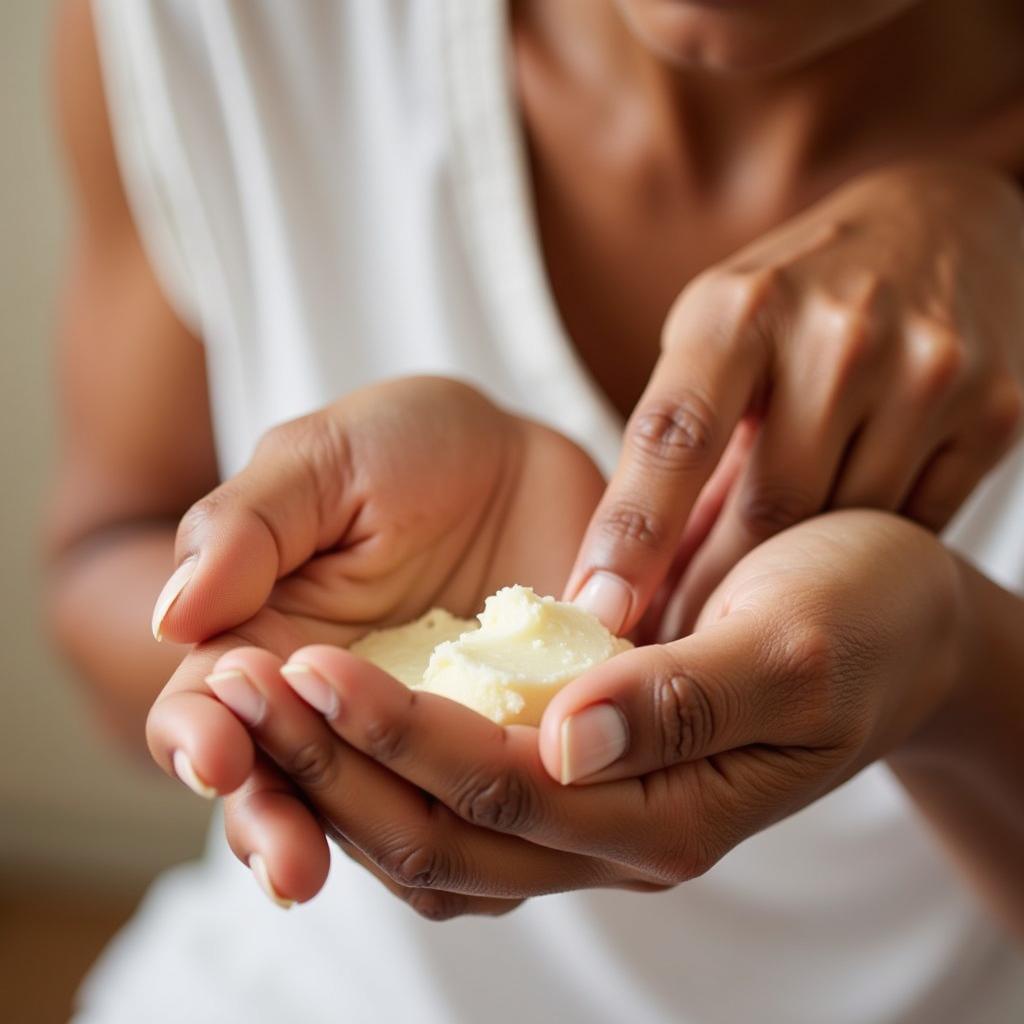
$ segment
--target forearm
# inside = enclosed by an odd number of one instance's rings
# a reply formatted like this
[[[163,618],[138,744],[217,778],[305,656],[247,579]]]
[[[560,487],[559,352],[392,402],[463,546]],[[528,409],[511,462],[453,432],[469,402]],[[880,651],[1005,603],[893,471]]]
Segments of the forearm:
[[[1024,600],[1002,589],[961,562],[964,671],[951,697],[923,729],[891,757],[891,763],[907,789],[964,868],[1000,914],[1019,934],[1024,935],[1024,688]]]
[[[155,596],[173,568],[174,527],[173,523],[118,526],[81,540],[56,554],[50,564],[49,615],[58,643],[88,684],[100,715],[113,734],[129,746],[141,751],[145,749],[144,724],[149,707],[184,655],[186,647],[156,643],[150,631],[150,617]]]

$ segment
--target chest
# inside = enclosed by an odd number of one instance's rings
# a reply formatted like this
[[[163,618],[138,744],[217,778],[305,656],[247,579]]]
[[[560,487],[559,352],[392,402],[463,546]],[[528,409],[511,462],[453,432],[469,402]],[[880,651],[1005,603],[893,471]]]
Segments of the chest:
[[[517,66],[518,109],[526,144],[535,221],[545,273],[566,335],[596,384],[623,416],[628,416],[643,391],[660,352],[662,326],[670,308],[689,281],[778,223],[787,212],[776,200],[744,205],[700,180],[689,160],[647,124],[640,111],[633,126],[620,121],[615,125],[563,93],[532,66],[527,54]]]

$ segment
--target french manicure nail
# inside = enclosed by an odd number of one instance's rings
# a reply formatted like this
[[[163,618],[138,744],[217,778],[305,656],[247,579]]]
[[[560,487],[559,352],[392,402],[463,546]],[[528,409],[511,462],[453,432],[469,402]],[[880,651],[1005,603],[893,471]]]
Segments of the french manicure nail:
[[[629,742],[628,725],[622,713],[612,704],[602,703],[591,706],[564,719],[561,728],[561,780],[563,784],[568,784],[595,773],[615,762],[627,750]]]
[[[181,563],[166,582],[157,599],[152,616],[151,627],[154,637],[158,642],[162,640],[161,627],[168,612],[189,582],[195,572],[198,562],[198,556],[190,556]]]
[[[309,666],[301,663],[285,664],[280,671],[293,690],[304,700],[328,719],[334,718],[340,708],[337,694],[327,681]]]
[[[258,853],[253,853],[248,860],[248,865],[259,886],[273,903],[285,910],[289,909],[294,905],[295,901],[281,896],[276,890],[270,878],[264,857]]]
[[[259,693],[244,672],[238,669],[229,669],[211,674],[204,679],[218,699],[246,723],[252,726],[257,725],[263,717],[266,707],[266,702],[263,695]]]
[[[593,573],[573,603],[594,615],[613,633],[617,635],[625,622],[629,613],[631,604],[631,589],[619,576],[599,569]]]
[[[218,795],[217,791],[202,780],[196,771],[188,755],[183,750],[179,749],[173,753],[172,761],[175,772],[179,779],[196,794],[206,799],[215,799]]]

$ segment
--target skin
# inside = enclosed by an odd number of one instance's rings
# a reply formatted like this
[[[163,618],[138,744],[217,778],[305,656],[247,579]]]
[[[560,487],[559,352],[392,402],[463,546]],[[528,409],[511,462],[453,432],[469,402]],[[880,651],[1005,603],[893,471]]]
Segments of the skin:
[[[616,887],[652,892],[700,875],[742,839],[807,804],[886,754],[940,821],[949,803],[936,783],[974,791],[973,773],[987,760],[1004,782],[986,791],[988,804],[1018,803],[1024,767],[1007,728],[996,751],[987,728],[970,735],[958,723],[977,721],[978,675],[993,668],[987,641],[1020,617],[1023,603],[955,560],[933,536],[897,517],[856,510],[815,519],[762,545],[735,567],[705,607],[694,634],[671,645],[629,651],[586,675],[557,697],[539,729],[499,726],[444,698],[411,690],[336,646],[308,646],[292,653],[282,674],[282,658],[264,649],[237,647],[215,662],[216,677],[242,679],[260,695],[260,712],[248,721],[254,740],[290,777],[333,834],[371,871],[428,918],[501,913],[525,897],[583,887]],[[263,850],[278,894],[301,899],[324,883],[326,864],[301,843],[279,841],[288,829],[301,839],[303,804],[282,807],[273,845],[259,827],[263,793],[245,781],[227,816],[228,840],[241,859]],[[631,725],[631,749],[615,766],[577,786],[559,785],[556,721],[582,698],[614,702]],[[1020,822],[984,807],[973,814],[978,831],[960,834],[959,854],[1007,880],[1019,875]],[[291,690],[296,671],[313,674],[336,694],[335,708],[324,717]],[[1000,913],[1018,925],[1024,920],[1024,894],[1019,885],[1000,888]],[[1024,697],[1017,686],[1000,695],[1005,713],[1024,712]],[[229,790],[244,776],[217,772],[215,784]],[[181,688],[172,685],[157,707],[181,700]],[[154,750],[165,761],[170,735],[159,735]],[[1018,669],[1024,648],[1018,639],[1009,655]],[[931,773],[932,758],[944,765],[944,777]],[[945,734],[957,722],[955,742]]]
[[[651,611],[649,628],[676,637],[735,559],[761,558],[769,543],[743,554],[793,517],[749,513],[752,493],[790,472],[765,432],[791,439],[806,421],[826,423],[822,446],[802,453],[823,472],[800,482],[800,515],[817,513],[849,480],[834,456],[854,436],[890,429],[865,395],[911,411],[899,446],[882,442],[855,459],[882,507],[903,510],[937,460],[967,443],[966,423],[985,423],[992,440],[946,476],[930,507],[950,511],[1011,440],[1019,414],[1019,307],[1019,255],[1007,241],[1020,223],[1019,196],[1002,173],[1020,168],[1018,17],[1011,4],[986,4],[987,18],[949,3],[867,5],[855,25],[843,5],[772,8],[788,31],[751,32],[752,5],[713,11],[694,4],[625,3],[628,23],[603,4],[520,4],[513,27],[517,80],[534,177],[538,221],[553,291],[570,334],[592,374],[624,415],[644,396],[630,423],[622,463],[596,512],[568,586],[576,594],[596,569],[623,579],[629,599],[617,629]],[[62,338],[66,440],[52,532],[55,625],[66,648],[91,678],[110,719],[129,731],[182,654],[145,642],[137,595],[154,592],[173,565],[171,522],[213,485],[214,469],[200,348],[158,295],[118,186],[86,10],[73,2],[65,7],[59,36],[62,122],[78,189],[79,230]],[[908,601],[905,573],[885,590],[863,568],[905,543],[915,554],[914,572],[944,578],[950,558],[919,529],[893,519],[837,518],[859,589],[847,594],[833,564],[808,577],[809,590],[891,612],[853,641],[830,619],[812,644],[813,679],[829,683],[827,645],[854,642],[875,653],[881,628],[899,620],[923,653],[954,628],[959,673],[940,680],[870,654],[842,714],[818,708],[806,744],[830,753],[796,771],[737,777],[733,805],[743,826],[716,832],[710,816],[699,856],[676,848],[665,830],[636,828],[630,873],[608,867],[607,835],[569,857],[524,853],[533,874],[510,879],[478,859],[479,879],[404,873],[362,830],[358,808],[338,809],[332,777],[312,775],[321,813],[369,868],[402,895],[453,889],[491,901],[584,885],[659,886],[696,874],[743,836],[802,805],[869,760],[890,753],[906,782],[985,890],[1018,909],[1019,881],[1006,860],[1020,851],[1019,669],[1019,601],[982,580],[935,588],[939,607]],[[177,560],[201,551],[198,574],[164,620],[168,639],[195,643],[234,629],[180,667],[150,720],[154,752],[168,770],[173,749],[194,752],[200,777],[222,793],[239,786],[225,813],[236,853],[264,853],[273,884],[288,897],[307,899],[323,880],[322,830],[295,796],[308,790],[310,765],[272,765],[288,748],[254,729],[264,755],[202,681],[217,657],[247,638],[275,660],[243,664],[282,720],[314,740],[324,723],[285,710],[279,660],[318,636],[246,634],[269,595],[272,615],[313,619],[333,643],[354,626],[334,609],[277,608],[276,574],[300,567],[318,545],[279,534],[294,559],[266,546],[236,605],[225,604],[212,581],[243,572],[237,544],[217,550],[194,513],[178,537]],[[565,692],[534,742],[531,781],[567,795],[606,785],[558,788],[558,738],[564,719],[597,701],[636,706],[674,651],[654,646],[607,692],[588,675]],[[744,679],[745,719],[756,724],[769,685],[770,651],[731,639],[711,646]],[[296,468],[278,460],[275,471],[228,484],[216,508],[251,529],[252,482],[295,479]],[[829,337],[833,372],[807,382],[799,376],[818,335]],[[257,507],[307,525],[318,517],[289,491]],[[421,893],[410,899],[427,916],[508,906],[460,903]],[[970,626],[949,593],[970,589],[991,615]],[[636,734],[632,788],[660,775]],[[229,733],[221,764],[202,759],[211,724]],[[388,793],[409,792],[400,765],[374,776]],[[184,691],[190,709],[165,734],[167,703]],[[332,650],[344,668],[331,683],[362,687],[351,658]],[[313,451],[336,444],[338,432],[301,429]],[[533,830],[518,839],[545,851],[567,842]],[[764,329],[754,348],[751,323],[799,322],[801,330]],[[631,482],[640,518],[615,512]],[[357,730],[330,741],[347,754],[361,749]],[[771,801],[743,802],[772,778]],[[457,778],[431,780],[443,802]],[[543,552],[554,565],[573,539]],[[925,318],[923,346],[905,336]],[[712,440],[694,447],[694,421]],[[408,496],[384,515],[407,515]],[[867,739],[864,721],[882,723]]]
[[[161,634],[181,640],[215,637],[193,647],[154,705],[147,723],[147,741],[160,766],[175,775],[175,755],[185,754],[200,783],[224,795],[230,845],[244,859],[261,852],[278,891],[293,899],[309,899],[322,884],[327,865],[320,826],[298,794],[332,788],[340,778],[326,770],[314,746],[302,742],[302,729],[289,732],[297,745],[287,760],[268,759],[243,726],[279,717],[267,698],[238,704],[238,680],[216,678],[233,664],[224,652],[258,646],[278,664],[301,646],[349,644],[374,626],[404,623],[438,605],[470,618],[496,589],[519,581],[547,594],[560,585],[604,482],[585,453],[555,432],[500,411],[467,386],[433,377],[392,382],[346,396],[321,412],[278,427],[262,441],[247,469],[192,507],[178,532],[178,560],[196,559],[192,576],[159,624]],[[330,825],[330,833],[354,853],[343,827]],[[237,717],[216,698],[234,699]]]
[[[660,620],[661,640],[688,632],[708,595],[737,561],[766,538],[827,508],[871,507],[899,512],[934,530],[940,530],[1017,437],[1022,409],[1020,381],[1024,373],[1018,330],[1024,323],[1024,209],[1016,192],[969,167],[917,166],[865,175],[691,283],[676,302],[664,327],[663,353],[628,424],[620,462],[585,539],[565,592],[575,597],[593,572],[621,582],[623,618],[605,622],[613,630],[631,629],[661,586],[661,599],[676,584],[669,616],[657,602],[648,620]],[[740,474],[700,551],[684,566],[677,557],[688,514],[714,471],[738,423],[756,405],[760,428]],[[973,220],[956,217],[951,204],[972,203]]]
[[[564,596],[578,597],[596,572],[618,596],[590,606],[616,631],[631,631],[649,609],[643,639],[666,639],[691,626],[700,605],[731,565],[761,540],[826,508],[868,506],[899,512],[938,529],[1011,443],[1019,426],[1024,265],[1019,241],[1024,219],[1019,188],[978,161],[1021,175],[1023,130],[1008,133],[1019,143],[995,146],[984,129],[1022,106],[1024,83],[1017,54],[1024,41],[1024,13],[1004,3],[986,4],[987,19],[960,3],[894,0],[854,5],[779,2],[706,6],[650,0],[604,4],[560,0],[517,6],[518,79],[549,272],[565,323],[598,382],[628,419],[621,460],[578,557]],[[723,522],[684,584],[680,579],[692,544],[680,544],[692,509],[742,417],[760,416],[765,424]],[[655,629],[676,589],[672,620]],[[822,337],[830,339],[823,372]]]
[[[49,616],[57,641],[85,678],[100,722],[127,748],[139,753],[146,712],[185,651],[170,645],[154,645],[147,626],[153,598],[174,564],[174,535],[182,514],[218,483],[202,344],[172,312],[146,259],[121,184],[109,128],[88,3],[65,3],[56,25],[54,61],[58,122],[72,186],[74,218],[66,279],[59,318],[56,354],[60,451],[46,522],[49,583]]]

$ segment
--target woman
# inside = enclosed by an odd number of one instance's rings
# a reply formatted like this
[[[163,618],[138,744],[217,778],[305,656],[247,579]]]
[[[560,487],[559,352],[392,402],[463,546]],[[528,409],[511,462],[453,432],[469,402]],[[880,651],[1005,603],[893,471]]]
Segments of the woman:
[[[202,795],[223,794],[227,839],[274,901],[309,900],[327,875],[326,828],[345,850],[317,901],[276,920],[215,837],[206,862],[164,878],[85,987],[81,1020],[457,1019],[1007,1021],[1024,998],[1022,960],[976,895],[1021,922],[1021,598],[1024,558],[1019,528],[1024,466],[1015,448],[946,536],[991,578],[974,570],[919,525],[939,530],[1011,445],[1020,421],[1022,78],[1023,17],[1011,2],[710,3],[665,0],[290,4],[95,2],[66,5],[58,45],[62,122],[78,189],[79,234],[64,325],[65,457],[55,521],[54,620],[113,723],[135,736],[150,704],[149,741],[157,760]],[[445,702],[418,702],[338,649],[372,624],[405,620],[433,602],[469,615],[493,586],[515,580],[567,592],[619,631],[658,641],[581,678],[554,701],[539,732],[501,732]],[[153,613],[155,632],[196,648],[157,647],[142,634],[140,612],[175,565]],[[606,491],[585,451],[611,470],[626,417],[625,444]],[[947,862],[936,835],[953,847],[963,872]]]

